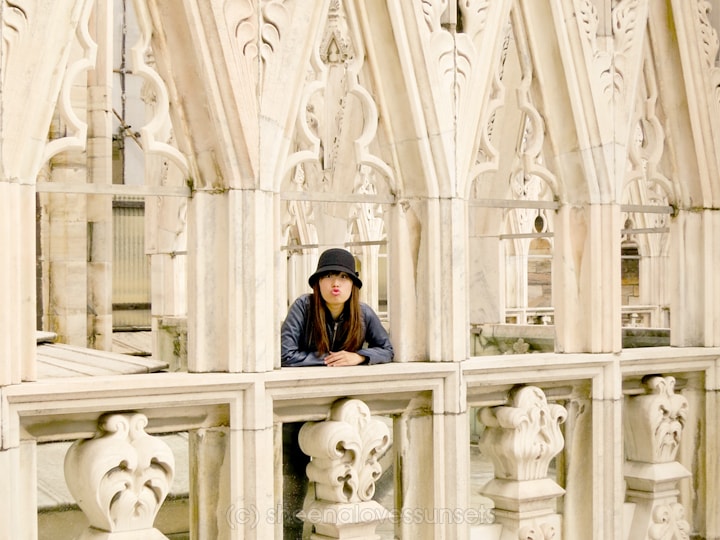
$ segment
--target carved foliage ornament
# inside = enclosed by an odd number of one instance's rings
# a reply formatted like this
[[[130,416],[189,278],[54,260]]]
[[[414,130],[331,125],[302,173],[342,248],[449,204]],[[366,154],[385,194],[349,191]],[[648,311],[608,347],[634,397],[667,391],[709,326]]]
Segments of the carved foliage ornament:
[[[628,71],[631,57],[639,52],[647,14],[647,9],[642,6],[640,0],[613,0],[612,19],[613,43],[612,52],[602,50],[597,38],[600,21],[597,9],[591,0],[574,0],[575,10],[578,20],[579,29],[584,36],[588,47],[591,60],[599,77],[600,84],[604,95],[608,102],[614,98],[625,94],[630,78]]]
[[[542,390],[533,386],[521,386],[510,391],[508,406],[484,408],[479,411],[479,419],[486,427],[480,442],[480,448],[492,459],[496,478],[518,480],[545,479],[550,461],[564,448],[564,440],[560,427],[567,417],[567,410],[560,405],[548,403]]]
[[[422,24],[421,28],[429,38],[422,41],[426,48],[426,53],[435,65],[443,83],[444,99],[452,101],[453,96],[460,98],[464,89],[469,90],[468,85],[471,79],[471,73],[490,14],[491,1],[487,0],[420,0],[419,5]],[[456,22],[459,13],[462,19],[452,32],[446,28],[448,21]]]
[[[66,482],[70,492],[94,528],[105,531],[114,532],[137,530],[153,530],[153,524],[158,511],[169,491],[173,479],[175,464],[172,452],[165,442],[146,433],[147,417],[140,413],[107,414],[98,421],[98,431],[92,439],[75,441],[66,454],[64,469]]]
[[[316,483],[316,498],[335,503],[353,503],[371,500],[375,489],[375,483],[383,471],[378,461],[390,445],[389,429],[383,422],[372,417],[366,404],[359,399],[340,400],[332,407],[329,420],[321,422],[308,422],[300,429],[299,438],[300,448],[312,458],[307,468],[307,473],[310,480]]]
[[[545,523],[537,525],[522,527],[518,533],[518,540],[553,540],[559,538],[558,530],[551,524]]]
[[[716,105],[720,105],[720,67],[716,65],[719,49],[720,51],[720,40],[717,33],[710,22],[709,14],[712,9],[711,3],[706,0],[697,0],[697,21],[700,37],[700,44],[701,50],[704,56],[704,62],[708,70],[711,97]]]
[[[257,59],[259,55],[263,65],[267,65],[270,57],[280,49],[280,40],[290,21],[290,13],[284,0],[264,0],[261,4],[259,18],[255,6],[256,2],[249,0],[237,0],[226,2],[224,7],[226,20],[234,35],[238,52],[251,72],[255,82],[261,82],[258,77]]]
[[[665,377],[653,375],[645,377],[642,382],[646,392],[642,395],[628,398],[624,418],[627,459],[649,463],[663,463],[674,461],[678,450],[688,410],[688,403],[685,397],[675,393],[675,377]]]
[[[649,528],[647,536],[649,540],[689,540],[691,531],[689,523],[685,519],[685,514],[684,507],[677,503],[656,506],[652,513],[652,522]]]

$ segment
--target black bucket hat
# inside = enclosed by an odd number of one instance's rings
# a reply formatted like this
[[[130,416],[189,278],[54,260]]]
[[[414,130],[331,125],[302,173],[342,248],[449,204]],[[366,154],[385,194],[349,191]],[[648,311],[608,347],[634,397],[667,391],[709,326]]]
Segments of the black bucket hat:
[[[358,288],[362,288],[362,283],[355,268],[356,264],[355,257],[347,250],[340,248],[332,248],[323,252],[319,259],[317,269],[309,278],[308,283],[312,287],[317,280],[325,274],[330,273],[343,272],[349,275]]]

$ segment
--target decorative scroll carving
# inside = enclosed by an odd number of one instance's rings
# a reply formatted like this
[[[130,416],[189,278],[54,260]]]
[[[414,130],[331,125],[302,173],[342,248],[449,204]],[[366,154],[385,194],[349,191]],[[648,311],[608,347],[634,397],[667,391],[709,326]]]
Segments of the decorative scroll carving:
[[[667,463],[675,460],[687,414],[688,402],[682,395],[675,394],[675,377],[648,376],[642,381],[647,393],[628,400],[624,424],[625,428],[626,450],[628,459],[648,463]]]
[[[689,540],[691,531],[691,527],[685,519],[685,512],[684,507],[679,503],[669,504],[656,506],[652,515],[652,521],[648,533],[649,540]]]
[[[547,523],[540,523],[542,524],[524,527],[519,531],[518,540],[554,540],[559,539],[559,532],[553,524]]]
[[[146,433],[147,417],[138,413],[103,415],[98,424],[98,431],[93,439],[76,441],[67,452],[64,468],[66,481],[70,492],[90,522],[91,529],[116,533],[119,538],[128,531],[139,531],[143,538],[165,538],[153,526],[156,515],[169,491],[173,479],[175,463],[172,452],[165,442]],[[85,537],[92,538],[94,534],[87,532]],[[112,538],[111,534],[103,538]]]
[[[382,470],[378,460],[389,447],[390,438],[387,426],[377,419],[373,419],[366,404],[358,399],[342,400],[334,405],[327,421],[306,423],[302,428],[299,435],[300,448],[312,458],[307,470],[309,479],[316,483],[316,497],[323,500],[340,503],[368,501],[373,498],[376,480],[380,477]]]
[[[548,403],[542,390],[533,386],[523,386],[513,390],[509,397],[510,406],[505,406],[480,409],[479,419],[487,427],[480,442],[481,449],[489,455],[493,462],[496,478],[523,480],[541,479],[546,477],[549,463],[564,447],[564,441],[560,428],[567,416],[567,410],[560,405]]]
[[[327,421],[306,423],[300,430],[299,443],[302,450],[312,458],[306,469],[309,479],[315,483],[315,500],[309,503],[298,515],[314,525],[316,533],[312,537],[318,539],[344,539],[373,540],[378,538],[374,532],[377,525],[390,514],[373,499],[375,484],[383,471],[378,460],[390,446],[389,430],[384,423],[372,417],[366,403],[356,399],[344,399],[334,403]]]

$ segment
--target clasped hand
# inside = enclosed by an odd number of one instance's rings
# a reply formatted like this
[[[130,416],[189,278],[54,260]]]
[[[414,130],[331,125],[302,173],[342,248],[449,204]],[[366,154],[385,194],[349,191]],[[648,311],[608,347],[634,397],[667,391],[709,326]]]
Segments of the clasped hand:
[[[364,362],[365,358],[357,353],[346,351],[338,351],[336,352],[332,352],[325,356],[324,361],[326,365],[330,367],[347,366],[351,366],[358,365]]]

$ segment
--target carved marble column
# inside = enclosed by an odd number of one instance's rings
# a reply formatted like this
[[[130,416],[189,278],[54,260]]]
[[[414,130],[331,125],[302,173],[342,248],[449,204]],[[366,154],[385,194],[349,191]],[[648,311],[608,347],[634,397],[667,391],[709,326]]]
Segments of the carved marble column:
[[[503,526],[502,539],[518,538],[547,539],[561,540],[561,515],[556,512],[556,500],[565,491],[547,475],[550,462],[564,448],[564,440],[560,427],[567,417],[567,410],[560,405],[548,403],[542,390],[533,386],[515,387],[508,396],[508,405],[481,409],[478,414],[480,420],[486,427],[480,440],[480,449],[492,460],[494,467],[494,478],[483,489],[482,494],[494,500],[496,522]]]
[[[681,395],[675,394],[675,378],[654,375],[643,378],[645,394],[627,398],[625,406],[624,423],[625,450],[626,454],[625,473],[627,501],[635,505],[629,536],[631,540],[689,539],[690,526],[685,519],[683,505],[678,502],[678,480],[691,476],[690,472],[675,459],[677,454],[688,408],[688,401]]]
[[[76,441],[69,449],[65,459],[64,471],[68,489],[90,522],[90,527],[81,534],[78,540],[153,540],[166,538],[161,532],[153,527],[154,520],[170,489],[175,469],[174,456],[165,442],[146,433],[147,418],[140,413],[108,414],[100,419],[97,433],[92,439]]]
[[[375,540],[380,537],[374,533],[377,525],[389,516],[388,511],[373,499],[375,484],[382,472],[379,459],[391,444],[388,427],[378,419],[373,419],[366,404],[358,399],[339,400],[334,404],[327,421],[306,423],[300,430],[299,443],[302,450],[312,458],[306,470],[308,477],[315,485],[316,499],[300,513],[301,517],[314,525],[312,540],[338,539]]]

